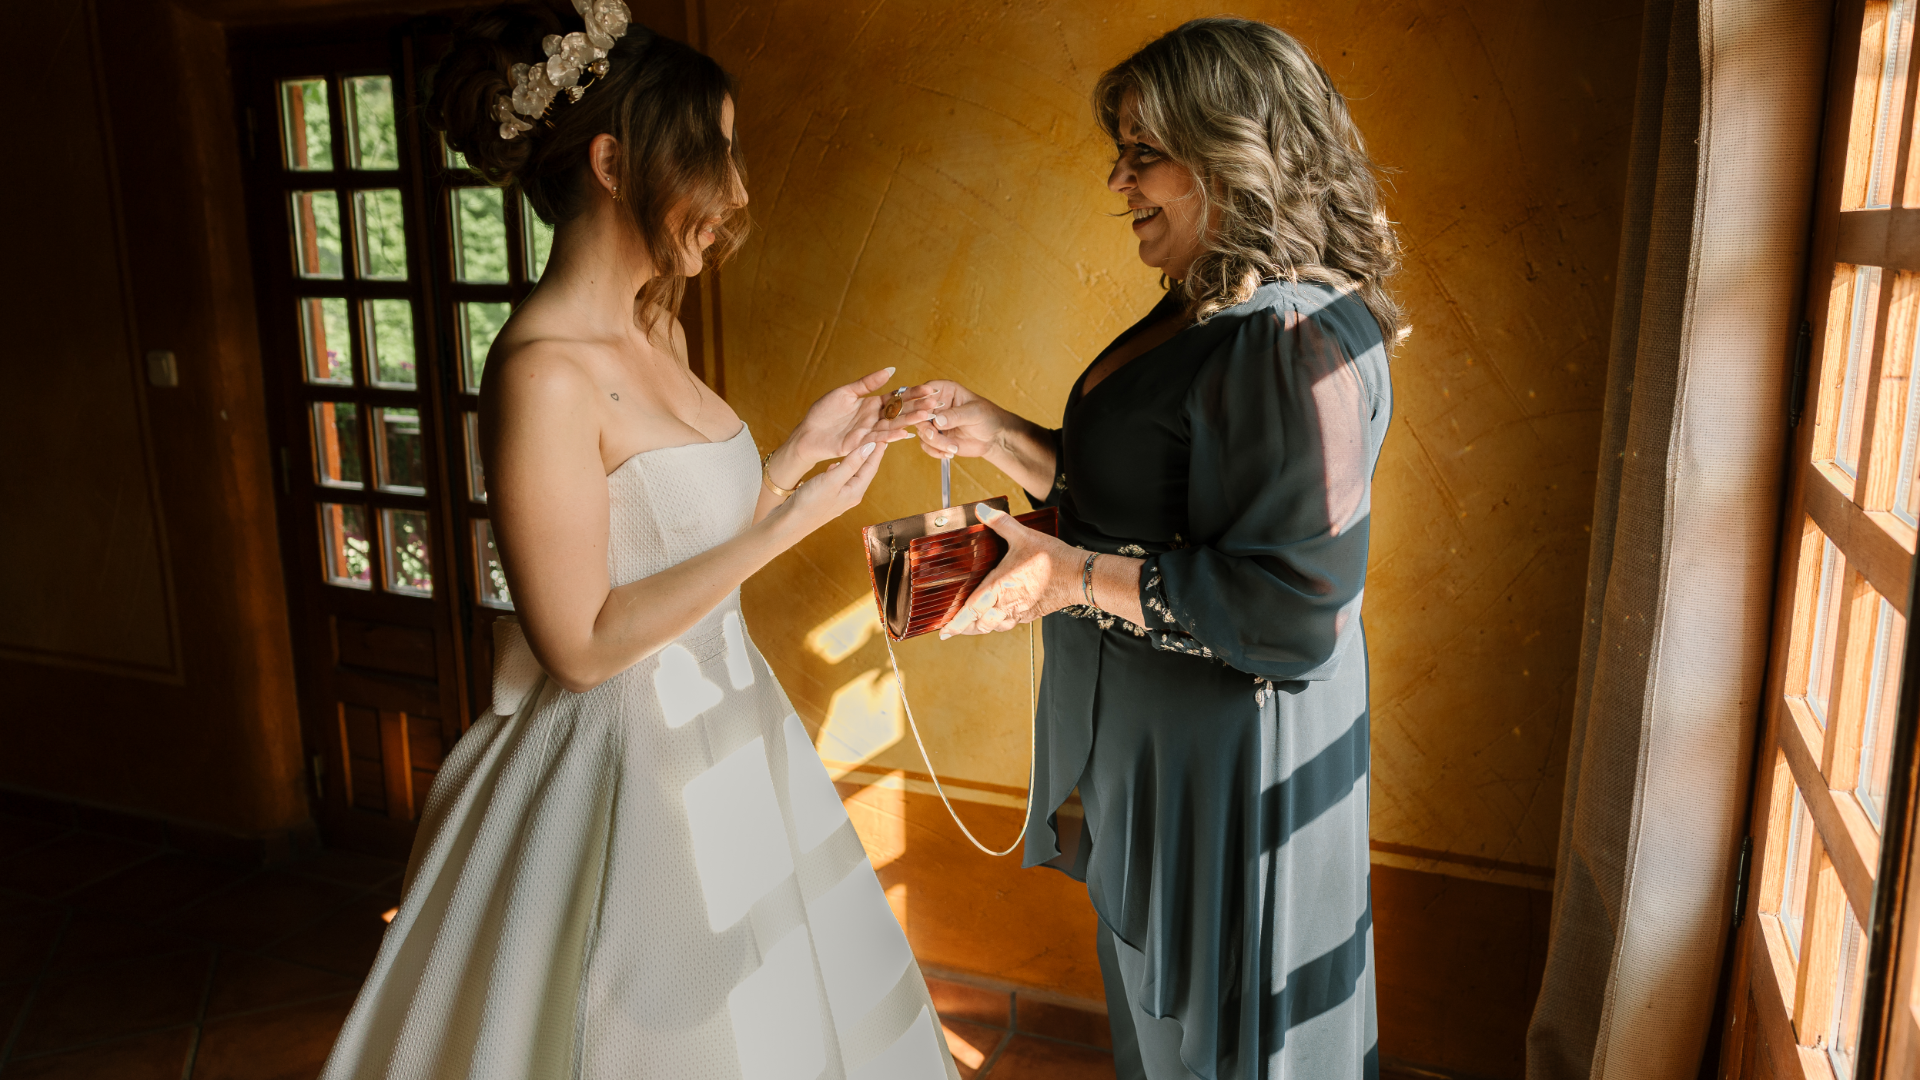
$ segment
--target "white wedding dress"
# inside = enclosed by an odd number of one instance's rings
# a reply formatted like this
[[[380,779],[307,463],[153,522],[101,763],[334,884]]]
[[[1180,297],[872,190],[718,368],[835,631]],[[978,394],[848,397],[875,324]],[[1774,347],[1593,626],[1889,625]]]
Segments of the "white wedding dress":
[[[322,1075],[325,1080],[525,1080],[529,1078],[735,1080],[958,1080],[917,964],[812,743],[742,623],[737,591],[674,643],[601,685],[576,695],[544,677],[512,622],[497,627],[495,710],[475,724],[449,756],[427,800],[398,912]],[[750,524],[759,488],[759,458],[745,426],[731,440],[648,451],[630,458],[610,476],[609,570],[616,585],[654,574],[734,536]]]

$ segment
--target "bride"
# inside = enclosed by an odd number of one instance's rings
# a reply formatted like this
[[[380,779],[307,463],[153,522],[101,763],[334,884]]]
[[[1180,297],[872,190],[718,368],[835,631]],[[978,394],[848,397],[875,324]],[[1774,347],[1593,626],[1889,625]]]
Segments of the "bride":
[[[917,964],[808,736],[741,621],[738,586],[778,554],[860,502],[884,455],[877,391],[891,368],[825,394],[767,460],[729,406],[690,374],[676,312],[686,279],[738,247],[744,203],[729,78],[708,56],[630,24],[621,0],[574,0],[586,22],[534,8],[504,8],[472,19],[436,71],[427,116],[471,165],[495,183],[517,185],[557,233],[542,281],[502,330],[490,353],[482,405],[482,443],[494,522],[519,620],[497,635],[495,706],[459,742],[430,793],[407,871],[404,899],[325,1068],[327,1078],[654,1077],[725,1080],[957,1080]],[[812,466],[841,459],[802,485]]]

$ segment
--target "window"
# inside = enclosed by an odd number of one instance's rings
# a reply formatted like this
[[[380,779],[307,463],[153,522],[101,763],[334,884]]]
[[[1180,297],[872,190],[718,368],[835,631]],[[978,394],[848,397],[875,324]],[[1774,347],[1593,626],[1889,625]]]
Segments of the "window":
[[[1722,1063],[1770,1061],[1777,1077],[1851,1080],[1862,1060],[1870,926],[1888,798],[1920,497],[1920,391],[1909,376],[1920,331],[1920,248],[1894,234],[1920,207],[1920,172],[1911,168],[1914,0],[1854,0],[1840,9],[1830,87],[1830,120],[1822,152],[1833,165],[1821,190],[1806,309],[1813,342],[1806,419],[1795,433],[1795,478],[1781,563],[1783,601],[1778,618],[1762,760],[1772,762],[1755,789],[1755,918],[1744,942],[1747,990],[1729,1013],[1749,1018]]]
[[[283,79],[276,93],[289,212],[289,247],[292,252],[301,366],[297,381],[307,388],[311,461],[322,551],[320,577],[331,586],[426,598],[434,592],[428,452],[423,432],[416,289],[406,200],[394,181],[400,162],[392,80],[383,74]],[[329,488],[367,491],[373,504],[326,502]],[[342,109],[344,123],[335,123],[334,108]]]
[[[396,84],[390,74],[350,72],[274,80],[281,152],[275,181],[286,203],[300,363],[316,504],[342,490],[365,491],[367,504],[327,503],[322,580],[330,585],[409,598],[431,598],[456,573],[467,596],[487,608],[512,607],[489,522],[477,410],[490,350],[517,305],[538,281],[551,252],[553,232],[518,191],[489,185],[436,136],[418,189],[403,147]],[[454,519],[441,529],[437,459],[448,458]],[[444,354],[456,367],[449,394],[437,412],[430,389]],[[423,189],[428,208],[415,207],[410,191]],[[451,342],[450,354],[433,352],[434,339]],[[451,561],[433,555],[453,549]]]

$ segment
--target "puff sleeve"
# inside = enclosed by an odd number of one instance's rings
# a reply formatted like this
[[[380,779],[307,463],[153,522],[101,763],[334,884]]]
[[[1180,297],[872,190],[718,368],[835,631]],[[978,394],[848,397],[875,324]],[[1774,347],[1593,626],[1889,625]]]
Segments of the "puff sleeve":
[[[1342,345],[1325,309],[1303,313],[1295,304],[1256,310],[1205,359],[1183,405],[1191,444],[1188,497],[1189,545],[1149,557],[1141,571],[1141,598],[1151,640],[1159,648],[1211,656],[1237,669],[1274,681],[1329,679],[1338,666],[1342,642],[1357,626],[1368,548],[1371,478],[1375,457],[1368,438],[1384,396],[1368,385],[1362,364]]]

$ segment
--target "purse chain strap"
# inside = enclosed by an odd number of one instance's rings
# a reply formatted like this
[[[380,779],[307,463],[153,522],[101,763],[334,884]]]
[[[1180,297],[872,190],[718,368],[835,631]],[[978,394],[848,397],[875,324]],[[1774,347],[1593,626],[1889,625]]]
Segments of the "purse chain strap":
[[[1029,622],[1029,657],[1030,705],[1034,718],[1030,725],[1030,756],[1029,781],[1021,830],[1005,850],[993,850],[976,837],[957,813],[934,768],[912,712],[904,680],[894,653],[892,638],[884,625],[881,629],[909,726],[937,793],[957,826],[970,842],[979,850],[992,857],[1002,857],[1015,851],[1021,844],[1032,815],[1037,759],[1037,686],[1035,656],[1035,638],[1039,619]]]

